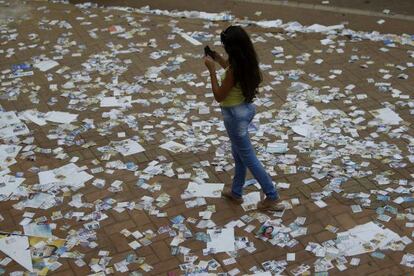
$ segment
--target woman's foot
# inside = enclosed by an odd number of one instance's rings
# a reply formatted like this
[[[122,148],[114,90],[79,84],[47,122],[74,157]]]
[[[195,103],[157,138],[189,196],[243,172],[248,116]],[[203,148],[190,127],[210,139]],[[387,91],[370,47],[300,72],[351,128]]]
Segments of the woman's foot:
[[[279,212],[284,210],[285,208],[286,207],[282,204],[281,204],[279,199],[273,199],[265,198],[264,200],[258,203],[257,208],[260,211],[272,211]]]
[[[243,203],[243,199],[242,198],[235,195],[230,191],[225,191],[224,193],[223,191],[223,196],[227,199],[228,199],[233,202],[238,204],[242,204]]]

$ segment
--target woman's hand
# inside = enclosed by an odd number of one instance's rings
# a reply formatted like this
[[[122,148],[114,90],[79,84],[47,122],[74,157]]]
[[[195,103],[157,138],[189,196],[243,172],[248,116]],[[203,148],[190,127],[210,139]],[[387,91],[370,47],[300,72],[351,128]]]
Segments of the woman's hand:
[[[212,57],[216,62],[217,60],[217,59],[221,58],[221,56],[218,52],[214,51],[212,51]]]
[[[215,62],[211,57],[207,56],[204,57],[204,62],[209,71],[212,72],[210,71],[215,71]]]
[[[227,69],[225,68],[229,67],[229,63],[228,60],[224,59],[218,52],[214,51],[213,50],[214,56],[214,61],[218,63],[223,69]]]

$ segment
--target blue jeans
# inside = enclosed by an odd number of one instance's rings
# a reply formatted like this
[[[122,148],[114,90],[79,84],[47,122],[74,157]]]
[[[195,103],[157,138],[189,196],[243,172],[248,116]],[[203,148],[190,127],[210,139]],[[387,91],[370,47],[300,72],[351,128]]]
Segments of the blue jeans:
[[[255,151],[251,143],[248,132],[248,128],[256,112],[254,104],[248,103],[243,103],[239,105],[228,107],[221,107],[225,127],[231,142],[232,152],[235,162],[235,173],[232,185],[232,192],[235,196],[242,197],[246,174],[248,168],[260,185],[267,198],[272,199],[278,199],[279,197],[270,177],[265,170],[263,166],[256,156]]]

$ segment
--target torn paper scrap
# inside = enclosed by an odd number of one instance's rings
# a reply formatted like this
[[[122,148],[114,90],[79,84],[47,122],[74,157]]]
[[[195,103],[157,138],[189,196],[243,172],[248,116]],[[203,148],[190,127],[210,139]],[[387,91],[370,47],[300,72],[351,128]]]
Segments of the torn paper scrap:
[[[320,33],[329,32],[335,30],[339,30],[344,28],[344,25],[340,24],[338,25],[334,25],[328,26],[317,24],[313,24],[313,25],[306,27],[306,31],[311,32],[315,32]]]
[[[27,236],[19,236],[15,235],[7,236],[0,236],[0,251],[1,251],[8,256],[18,263],[26,269],[31,272],[33,272],[33,268],[31,254],[29,246],[29,240]]]
[[[195,39],[185,33],[181,32],[179,32],[179,35],[192,44],[196,46],[201,45],[202,45],[202,43]]]
[[[264,28],[276,28],[281,27],[282,23],[283,22],[279,19],[275,20],[259,21],[256,22],[256,26],[257,25]]]

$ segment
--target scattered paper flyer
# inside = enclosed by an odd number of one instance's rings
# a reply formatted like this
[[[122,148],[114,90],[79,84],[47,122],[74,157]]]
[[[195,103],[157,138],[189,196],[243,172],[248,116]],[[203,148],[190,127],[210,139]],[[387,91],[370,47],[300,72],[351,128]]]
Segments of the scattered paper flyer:
[[[0,196],[8,197],[17,191],[18,187],[24,182],[25,178],[17,178],[13,176],[9,175],[3,175],[5,176],[0,176]]]
[[[34,67],[39,69],[40,71],[45,72],[59,65],[59,63],[53,60],[49,59],[47,60],[46,60],[39,62],[34,65]]]
[[[338,249],[345,252],[346,256],[353,256],[365,253],[373,252],[378,249],[382,250],[386,248],[391,242],[396,241],[400,241],[401,237],[396,233],[391,230],[386,228],[382,228],[373,222],[368,222],[368,223],[357,226],[345,232],[337,233],[337,237],[341,237],[340,241],[337,245]]]
[[[246,211],[254,210],[257,209],[257,204],[261,199],[260,192],[256,192],[251,192],[243,195],[243,199],[242,208]]]
[[[49,224],[43,224],[32,223],[24,225],[23,226],[24,230],[24,234],[28,236],[32,236],[48,238],[52,237],[52,229],[51,229]]]
[[[46,119],[44,118],[43,113],[37,112],[34,110],[27,110],[23,112],[22,111],[21,116],[25,119],[30,121],[38,125],[42,126],[47,125]],[[42,117],[38,116],[41,115],[42,115]]]
[[[215,253],[228,252],[234,251],[235,249],[235,244],[234,228],[224,228],[222,229],[209,229],[208,228],[207,233],[210,237],[211,241],[207,242],[207,251]]]
[[[194,182],[190,182],[187,187],[186,192],[190,194],[194,197],[201,197],[220,198],[221,194],[224,187],[224,184],[220,183],[207,183],[199,184]]]
[[[286,153],[288,150],[288,144],[286,143],[280,143],[277,142],[273,143],[269,143],[267,146],[267,152],[272,153]]]
[[[22,135],[26,135],[30,133],[30,132],[26,125],[17,117],[16,113],[12,111],[8,112],[6,112],[0,111],[0,139],[4,139]]]
[[[33,272],[32,258],[29,246],[29,240],[27,236],[14,235],[6,236],[0,234],[0,251],[1,251],[8,256],[18,263],[26,269],[31,272]]]
[[[196,46],[202,45],[202,43],[195,39],[185,33],[181,32],[179,32],[179,35],[192,44]]]
[[[3,168],[10,166],[16,163],[17,162],[15,158],[21,150],[22,148],[22,146],[14,145],[0,145],[0,171],[2,167]],[[0,174],[1,176],[1,172]]]
[[[402,119],[398,114],[389,108],[381,108],[383,109],[379,109],[370,111],[370,113],[378,119],[382,124],[393,125],[398,125],[401,123]]]
[[[29,208],[33,208],[48,209],[54,206],[56,202],[55,196],[52,195],[47,193],[36,193],[35,195],[23,201],[23,207]]]
[[[105,97],[101,99],[100,106],[103,107],[122,107],[128,104],[131,104],[132,100],[132,98],[131,96],[127,96],[125,97]]]
[[[180,152],[185,149],[186,149],[186,146],[178,143],[174,141],[170,141],[165,143],[161,145],[160,144],[160,148],[162,148],[170,151],[174,153],[176,153]]]
[[[39,179],[39,183],[45,187],[50,186],[54,186],[56,185],[63,186],[80,187],[85,185],[83,184],[93,178],[93,176],[82,170],[76,164],[71,163],[55,169],[41,172],[38,173]]]
[[[291,127],[292,129],[295,133],[305,137],[312,137],[310,136],[314,133],[314,129],[313,126],[306,124],[303,124],[299,125],[295,125]]]
[[[145,148],[144,148],[137,142],[131,139],[127,139],[125,140],[112,142],[113,147],[114,145],[115,150],[122,154],[124,156],[128,156],[139,153],[145,151]]]
[[[363,22],[304,25],[305,12],[291,15],[291,21],[281,20],[270,11],[285,8],[258,4],[246,14],[233,15],[232,11],[166,10],[159,8],[103,5],[81,1],[52,0],[24,10],[17,2],[1,0],[1,14],[10,15],[1,25],[0,73],[0,201],[3,207],[0,211],[0,274],[23,275],[61,275],[73,269],[87,275],[121,274],[216,275],[300,275],[363,274],[368,257],[380,264],[384,259],[392,272],[414,268],[412,249],[414,224],[413,189],[414,141],[412,127],[413,103],[414,36],[410,35],[408,24],[398,24],[398,33],[362,30]],[[254,171],[227,131],[229,125],[222,104],[215,100],[211,81],[213,74],[203,61],[206,45],[226,59],[231,48],[231,29],[223,33],[227,27],[237,25],[246,30],[256,51],[263,80],[251,105],[256,111],[247,127],[251,144],[258,159],[278,190],[284,210],[262,210],[256,205],[267,196],[260,184],[263,180]],[[233,183],[243,186],[242,201],[221,196],[225,186],[230,189]],[[322,235],[315,240],[312,213],[320,213]],[[234,115],[245,116],[245,104],[229,108]],[[216,58],[216,72],[219,80],[227,74]],[[362,225],[344,228],[348,221],[357,221],[367,219]],[[158,261],[146,255],[148,251],[162,251]],[[251,255],[254,262],[243,263],[245,255]],[[187,1],[189,7],[199,8],[194,1]],[[170,257],[179,262],[164,265]],[[339,216],[329,210],[344,210]],[[383,13],[390,14],[394,4]],[[389,26],[395,19],[387,17]]]
[[[78,116],[77,114],[71,114],[67,112],[53,111],[46,113],[45,119],[48,121],[56,123],[67,124],[75,121]]]

